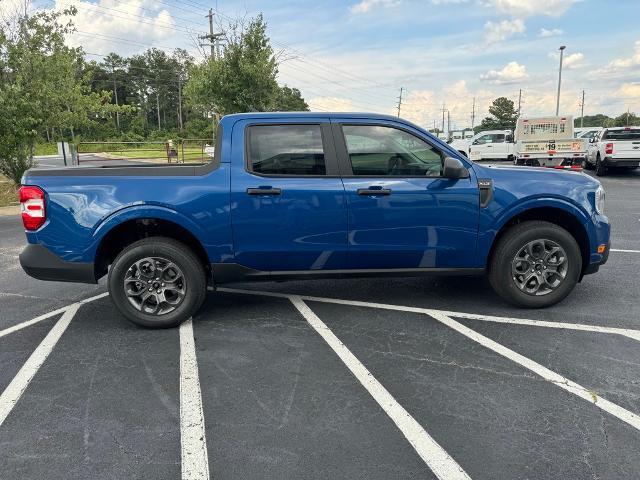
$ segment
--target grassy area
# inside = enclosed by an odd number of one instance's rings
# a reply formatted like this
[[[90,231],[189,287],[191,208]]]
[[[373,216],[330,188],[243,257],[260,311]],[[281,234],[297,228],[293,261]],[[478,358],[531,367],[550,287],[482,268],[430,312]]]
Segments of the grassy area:
[[[18,205],[18,187],[14,185],[11,181],[4,176],[0,175],[0,207],[8,206],[13,205]]]
[[[166,161],[167,157],[165,150],[154,149],[134,148],[135,149],[121,150],[103,150],[95,149],[94,153],[104,153],[114,158],[133,159],[160,159]],[[201,148],[184,148],[184,161],[189,162],[207,162],[211,160],[211,157],[204,153]],[[178,152],[180,160],[183,161],[183,152],[180,148]],[[81,153],[89,153],[83,150]]]
[[[34,150],[34,156],[47,155],[53,155],[57,154],[57,144],[52,142],[50,143],[44,143],[36,144]]]

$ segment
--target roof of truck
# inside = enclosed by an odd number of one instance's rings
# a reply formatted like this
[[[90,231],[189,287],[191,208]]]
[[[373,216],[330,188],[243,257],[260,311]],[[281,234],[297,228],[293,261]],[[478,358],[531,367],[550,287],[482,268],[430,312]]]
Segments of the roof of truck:
[[[254,118],[258,117],[263,118],[280,118],[303,117],[320,117],[363,118],[375,118],[398,121],[398,120],[409,123],[407,121],[391,115],[367,112],[327,112],[297,111],[295,112],[251,112],[230,114],[223,117],[236,120],[246,118]]]

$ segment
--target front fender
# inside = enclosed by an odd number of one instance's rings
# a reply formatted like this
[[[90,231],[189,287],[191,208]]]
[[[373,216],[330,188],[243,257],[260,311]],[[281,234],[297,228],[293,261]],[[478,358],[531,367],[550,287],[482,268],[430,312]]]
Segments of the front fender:
[[[523,199],[510,205],[506,208],[502,208],[498,205],[481,212],[478,242],[478,258],[481,266],[486,266],[489,254],[496,238],[501,229],[515,217],[529,210],[543,208],[552,208],[561,210],[575,217],[585,230],[589,241],[590,251],[597,250],[597,237],[595,226],[589,214],[584,208],[566,197],[544,196],[536,196]]]

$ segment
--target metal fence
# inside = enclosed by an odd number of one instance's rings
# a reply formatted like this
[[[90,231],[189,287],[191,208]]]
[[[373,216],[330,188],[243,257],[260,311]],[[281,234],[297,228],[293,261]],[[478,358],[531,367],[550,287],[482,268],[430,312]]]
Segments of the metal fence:
[[[200,163],[210,161],[213,155],[212,141],[207,139],[181,139],[174,141],[108,142],[80,142],[77,147],[78,163],[86,162],[131,161],[137,163],[173,163],[196,162]]]

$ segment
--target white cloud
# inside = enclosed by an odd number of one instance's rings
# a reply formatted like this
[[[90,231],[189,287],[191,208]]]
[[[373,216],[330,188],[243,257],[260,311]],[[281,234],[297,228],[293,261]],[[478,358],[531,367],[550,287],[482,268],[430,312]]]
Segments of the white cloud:
[[[494,22],[490,21],[486,22],[484,26],[486,43],[491,44],[503,41],[517,34],[521,34],[525,32],[526,28],[523,21],[520,19],[515,19],[511,20],[503,20],[499,22]]]
[[[385,8],[395,6],[401,3],[401,0],[361,0],[360,2],[349,7],[350,12],[354,14],[369,13],[374,7],[381,6]]]
[[[485,4],[500,13],[511,15],[515,17],[522,18],[541,15],[557,17],[561,15],[571,7],[576,0],[487,0]]]
[[[521,65],[514,61],[508,63],[505,67],[500,70],[490,70],[480,76],[481,80],[494,84],[505,84],[519,82],[528,78],[525,65]]]
[[[640,98],[640,83],[624,83],[616,92],[616,96],[620,97],[629,98]]]
[[[584,57],[583,53],[577,52],[578,53],[566,54],[563,57],[563,69],[573,69],[580,68],[584,66]],[[559,52],[552,52],[547,56],[556,60],[559,60]]]
[[[640,66],[640,39],[634,43],[634,50],[633,54],[629,57],[622,58],[618,58],[613,60],[603,69],[596,72],[599,73],[606,73],[629,69],[630,68]]]
[[[115,50],[119,53],[125,55],[137,52],[146,49],[148,44],[171,41],[174,36],[181,36],[186,34],[174,30],[175,24],[169,11],[159,6],[157,2],[142,0],[101,0],[97,3],[93,3],[87,0],[82,0],[74,3],[77,8],[77,14],[71,19],[79,32],[69,35],[67,42],[73,46],[82,46],[85,52],[102,54],[106,54]],[[66,0],[56,0],[55,8],[61,10],[68,6]],[[114,43],[114,37],[125,39],[132,43],[119,42]]]
[[[556,28],[552,29],[541,28],[538,34],[538,37],[543,38],[558,36],[563,34],[563,30],[559,29]]]

